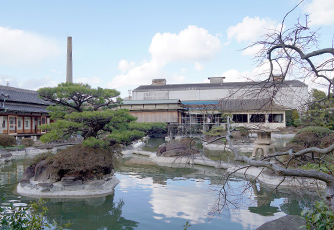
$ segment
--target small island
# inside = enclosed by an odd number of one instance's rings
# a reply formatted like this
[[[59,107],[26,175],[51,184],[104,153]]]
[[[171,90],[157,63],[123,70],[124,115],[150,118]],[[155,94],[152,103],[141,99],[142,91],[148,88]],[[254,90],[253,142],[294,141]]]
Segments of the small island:
[[[26,169],[21,181],[17,187],[17,192],[22,195],[28,196],[47,197],[59,197],[98,196],[110,194],[119,181],[114,175],[113,168],[113,160],[116,155],[121,154],[121,148],[120,144],[126,145],[131,143],[131,141],[144,137],[153,124],[136,123],[136,117],[130,115],[128,110],[117,108],[121,102],[117,98],[120,93],[113,89],[91,88],[88,84],[74,83],[67,82],[60,84],[56,87],[52,88],[43,88],[38,91],[39,97],[54,104],[48,107],[51,117],[54,122],[49,124],[41,125],[41,129],[48,131],[41,138],[41,142],[48,143],[60,141],[75,137],[81,138],[81,143],[65,149],[55,154],[49,153],[40,155],[34,159]]]

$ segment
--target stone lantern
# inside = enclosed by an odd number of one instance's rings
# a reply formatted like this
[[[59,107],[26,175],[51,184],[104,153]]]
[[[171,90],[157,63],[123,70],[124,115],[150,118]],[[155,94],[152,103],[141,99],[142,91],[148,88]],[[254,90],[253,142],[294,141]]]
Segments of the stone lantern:
[[[261,152],[261,156],[267,156],[271,151],[273,152],[275,151],[274,147],[273,142],[271,139],[271,136],[272,130],[265,130],[261,131],[257,131],[257,139],[255,142],[256,145],[255,145],[251,158],[255,158],[257,154],[258,150],[262,151]]]

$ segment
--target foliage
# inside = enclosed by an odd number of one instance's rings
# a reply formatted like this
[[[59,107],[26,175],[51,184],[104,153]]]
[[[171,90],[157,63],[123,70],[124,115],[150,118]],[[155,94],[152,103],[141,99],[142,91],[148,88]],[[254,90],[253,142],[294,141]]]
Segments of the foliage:
[[[16,145],[17,143],[15,137],[10,135],[4,134],[0,134],[0,146],[5,147],[11,147]]]
[[[325,172],[323,173],[331,174],[332,171],[334,171],[334,165],[318,164],[312,163],[308,163],[304,165],[303,164],[302,169],[307,170],[315,170]]]
[[[114,89],[104,89],[99,87],[96,89],[91,88],[91,86],[87,84],[77,83],[68,83],[62,83],[55,87],[47,87],[39,89],[38,92],[39,96],[46,100],[73,110],[78,112],[87,111],[96,111],[101,108],[110,108],[115,105],[114,98],[119,96],[121,93]]]
[[[83,145],[96,148],[105,148],[110,145],[112,145],[117,141],[121,140],[122,143],[128,143],[135,138],[141,138],[145,133],[133,132],[129,132],[129,124],[137,119],[130,115],[128,110],[124,109],[117,109],[111,110],[110,108],[117,106],[121,100],[114,98],[120,94],[115,90],[98,88],[93,90],[88,84],[70,83],[63,83],[53,88],[43,88],[38,91],[39,95],[45,100],[53,102],[57,105],[51,108],[52,118],[57,118],[56,122],[44,125],[40,126],[48,132],[41,137],[41,142],[49,142],[68,138],[79,134],[84,138]]]
[[[291,126],[298,127],[300,124],[300,120],[298,112],[296,109],[292,109],[294,110],[287,110],[285,111],[286,121],[286,126]]]
[[[223,136],[226,131],[224,127],[220,126],[215,126],[217,127],[213,127],[207,132],[202,132],[206,135],[211,136],[209,137],[214,137]]]
[[[313,88],[312,93],[312,102],[307,112],[302,118],[302,123],[315,126],[321,126],[326,127],[332,130],[334,130],[334,117],[333,113],[334,105],[334,100],[331,95],[327,95],[322,91]]]
[[[30,203],[30,205],[23,207],[16,207],[11,203],[8,208],[4,208],[0,207],[0,221],[1,229],[6,230],[39,230],[47,228],[58,229],[62,229],[67,228],[71,225],[69,223],[62,226],[58,226],[58,224],[53,220],[53,226],[47,223],[46,214],[49,210],[43,206],[46,202],[43,200],[39,200],[36,202]],[[4,196],[3,199],[4,201]]]
[[[191,225],[191,223],[190,225],[188,220],[184,226],[183,225],[184,229],[185,230],[189,229],[187,228],[192,226]]]
[[[26,147],[30,147],[34,145],[34,141],[30,138],[23,138],[20,143]]]
[[[75,145],[59,152],[52,157],[47,164],[47,168],[46,170],[54,175],[58,175],[60,180],[64,176],[72,176],[85,178],[90,179],[98,178],[102,178],[103,176],[111,173],[113,168],[113,157],[114,153],[121,150],[119,146],[115,145],[107,149],[95,148],[85,146],[78,144],[80,145]]]
[[[55,155],[50,152],[45,152],[47,153],[44,153],[37,155],[34,157],[30,159],[29,159],[27,164],[30,166],[36,165],[40,162],[44,160],[51,161],[51,160],[54,156]]]
[[[139,139],[145,135],[145,133],[137,130],[127,130],[123,131],[115,131],[109,135],[107,136],[110,138],[121,144],[129,145],[133,141]]]
[[[151,137],[159,136],[159,135],[168,133],[167,132],[167,124],[163,122],[143,122],[139,123],[135,122],[131,122],[129,125],[129,127],[131,130],[135,129],[143,132],[147,135]]]
[[[309,210],[304,210],[301,215],[305,218],[306,222],[306,228],[308,229],[329,230],[334,229],[334,214],[332,210],[326,205],[324,201],[317,201],[315,206],[314,208]]]
[[[304,148],[313,147],[320,147],[321,145],[322,139],[331,134],[333,132],[329,129],[324,127],[314,126],[308,126],[298,131],[296,135],[294,137],[290,142],[291,143],[298,144],[304,147]]]
[[[229,117],[233,117],[233,115],[229,113],[225,113],[221,115],[221,121],[222,123],[226,123],[227,122],[227,118]]]

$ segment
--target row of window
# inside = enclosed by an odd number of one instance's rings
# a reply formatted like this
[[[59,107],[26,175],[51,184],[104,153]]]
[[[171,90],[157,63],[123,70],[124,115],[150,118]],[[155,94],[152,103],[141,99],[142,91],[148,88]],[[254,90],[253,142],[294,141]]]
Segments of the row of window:
[[[251,115],[245,114],[233,114],[233,121],[236,123],[263,123],[267,121],[267,122],[272,123],[281,123],[284,121],[283,116],[283,114],[249,114]]]
[[[233,114],[233,116],[232,120],[236,123],[263,123],[267,122],[272,123],[283,123],[284,121],[284,116],[285,115],[277,113],[279,114]],[[209,123],[224,123],[224,122],[220,114],[210,115],[204,119],[202,114],[194,114],[189,117],[182,118],[185,123],[204,123],[202,122]]]
[[[24,129],[30,129],[31,127],[31,117],[22,117],[16,117],[10,116],[9,119],[9,130],[15,130],[15,125],[17,125],[17,129],[21,130],[22,128],[23,130],[23,125],[24,125]],[[34,117],[33,116],[32,123],[32,127],[33,127],[37,124],[38,126],[42,124],[46,124],[47,122],[47,118],[45,117],[40,118],[39,116],[37,119]],[[1,125],[2,129],[7,129],[7,116],[2,116],[1,118],[2,122]],[[24,120],[24,124],[23,123]]]

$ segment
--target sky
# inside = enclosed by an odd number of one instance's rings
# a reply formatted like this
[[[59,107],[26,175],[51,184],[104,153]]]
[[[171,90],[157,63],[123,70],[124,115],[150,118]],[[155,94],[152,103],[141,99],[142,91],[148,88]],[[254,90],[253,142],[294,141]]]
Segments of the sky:
[[[120,91],[122,97],[127,97],[130,91],[141,85],[151,84],[152,79],[167,79],[167,84],[188,83],[201,83],[208,82],[208,77],[224,76],[228,82],[244,81],[248,79],[256,80],[262,70],[254,60],[256,49],[243,49],[252,43],[259,40],[271,29],[280,28],[281,22],[286,13],[296,6],[297,0],[266,1],[262,0],[236,0],[232,1],[220,0],[110,0],[89,1],[85,0],[59,0],[55,1],[35,0],[0,0],[0,85],[7,85],[33,90],[43,87],[54,87],[66,80],[66,56],[67,36],[72,36],[73,48],[73,82],[89,83],[93,87],[112,88]],[[319,48],[332,47],[334,35],[334,0],[306,0],[285,19],[287,28],[296,23],[299,17],[303,22],[305,14],[309,15],[311,29],[319,29],[320,36]]]

